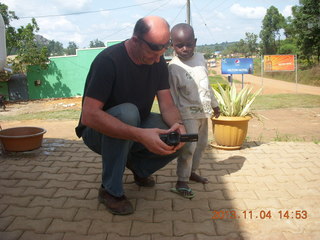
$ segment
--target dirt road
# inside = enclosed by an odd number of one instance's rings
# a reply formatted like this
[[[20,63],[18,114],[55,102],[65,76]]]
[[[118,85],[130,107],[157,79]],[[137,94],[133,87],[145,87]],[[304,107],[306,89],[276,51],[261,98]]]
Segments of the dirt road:
[[[261,122],[256,117],[249,122],[248,141],[302,141],[320,141],[320,108],[291,108],[289,109],[259,110],[255,112],[260,116]],[[71,98],[69,99],[60,99],[41,101],[31,101],[23,103],[9,104],[6,112],[0,111],[0,124],[3,129],[12,127],[27,126],[36,126],[45,128],[47,132],[44,137],[49,138],[78,139],[74,133],[74,129],[77,124],[78,120],[44,120],[12,121],[1,121],[1,116],[25,113],[31,114],[35,112],[48,111],[53,111],[69,109],[80,109],[81,105],[81,98]],[[263,84],[263,94],[296,93],[296,88],[295,84],[269,79],[264,79]],[[245,75],[245,82],[251,85],[256,89],[261,88],[261,78],[250,75]],[[298,85],[298,93],[316,94],[320,94],[320,88],[302,85]],[[210,125],[210,133],[209,138],[212,139],[211,122]],[[237,76],[235,74],[235,78],[240,77],[241,81],[241,75]],[[237,87],[241,87],[240,83]]]
[[[249,122],[248,139],[250,141],[297,141],[320,141],[320,108],[292,108],[288,109],[260,110],[255,112],[260,116],[261,120],[254,118]],[[47,132],[44,137],[49,138],[78,139],[74,133],[74,129],[77,124],[77,120],[37,120],[15,121],[1,121],[1,116],[18,114],[23,112],[31,114],[35,112],[46,111],[46,110],[53,111],[68,109],[80,109],[81,99],[77,98],[70,99],[64,99],[44,101],[38,101],[19,104],[9,104],[6,112],[0,112],[0,124],[3,129],[12,127],[29,126],[36,126],[44,128],[48,131]],[[210,133],[209,138],[212,139],[211,121],[210,124]]]
[[[262,94],[282,94],[286,93],[293,94],[291,93],[305,94],[320,95],[320,87],[310,86],[297,83],[294,83],[276,80],[268,78],[260,77],[255,76],[250,74],[243,74],[244,85],[248,85],[252,86],[254,91],[259,90],[257,89],[262,88]],[[242,75],[240,74],[233,74],[232,78],[238,80],[242,82]],[[213,69],[217,72],[216,73],[220,75],[221,73],[221,68],[218,66]],[[241,87],[241,83],[237,84],[239,88]]]

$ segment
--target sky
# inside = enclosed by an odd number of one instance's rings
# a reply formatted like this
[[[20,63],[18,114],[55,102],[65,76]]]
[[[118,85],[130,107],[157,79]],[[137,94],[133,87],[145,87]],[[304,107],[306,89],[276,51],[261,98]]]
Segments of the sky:
[[[167,20],[171,27],[178,23],[187,21],[186,0],[121,0],[121,1],[99,0],[0,0],[0,2],[8,6],[8,9],[15,12],[20,19],[11,21],[11,26],[17,27],[24,26],[31,22],[31,17],[35,18],[40,28],[38,33],[49,40],[60,41],[66,48],[70,41],[75,42],[79,48],[85,48],[89,46],[90,42],[96,39],[105,42],[116,40],[124,40],[131,37],[135,23],[139,18],[150,15],[155,15],[163,17]],[[291,16],[291,7],[295,5],[299,5],[299,0],[190,0],[191,24],[193,26],[197,39],[198,45],[238,41],[245,38],[245,32],[253,33],[258,35],[261,30],[262,22],[267,10],[271,6],[278,8],[279,12],[286,17]]]

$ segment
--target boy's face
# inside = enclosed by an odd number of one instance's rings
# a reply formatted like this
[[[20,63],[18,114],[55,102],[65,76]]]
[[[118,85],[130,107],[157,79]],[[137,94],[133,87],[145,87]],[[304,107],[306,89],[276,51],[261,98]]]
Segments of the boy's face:
[[[189,34],[186,34],[182,31],[180,31],[172,36],[172,45],[176,53],[179,58],[184,60],[188,59],[192,57],[194,53],[194,49],[196,45],[196,40],[193,35]]]

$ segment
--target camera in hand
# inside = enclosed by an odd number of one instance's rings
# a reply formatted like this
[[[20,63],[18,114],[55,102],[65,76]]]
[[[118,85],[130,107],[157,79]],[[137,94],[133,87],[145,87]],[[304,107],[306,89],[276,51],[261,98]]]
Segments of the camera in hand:
[[[198,141],[198,134],[181,134],[176,131],[174,131],[167,134],[160,134],[160,139],[168,145],[171,146],[176,146],[181,142],[194,142]]]

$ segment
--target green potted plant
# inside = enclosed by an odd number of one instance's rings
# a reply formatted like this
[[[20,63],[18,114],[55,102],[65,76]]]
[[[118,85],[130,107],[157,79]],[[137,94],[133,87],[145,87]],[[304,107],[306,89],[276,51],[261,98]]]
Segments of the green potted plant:
[[[213,127],[213,131],[215,140],[214,147],[222,149],[231,150],[240,149],[247,135],[248,123],[251,118],[253,114],[251,110],[251,106],[256,98],[260,93],[262,89],[260,89],[256,92],[251,94],[252,88],[246,86],[238,92],[237,91],[235,85],[233,84],[225,89],[224,90],[218,82],[219,91],[213,89],[216,98],[219,104],[221,114],[219,118],[212,118]]]

